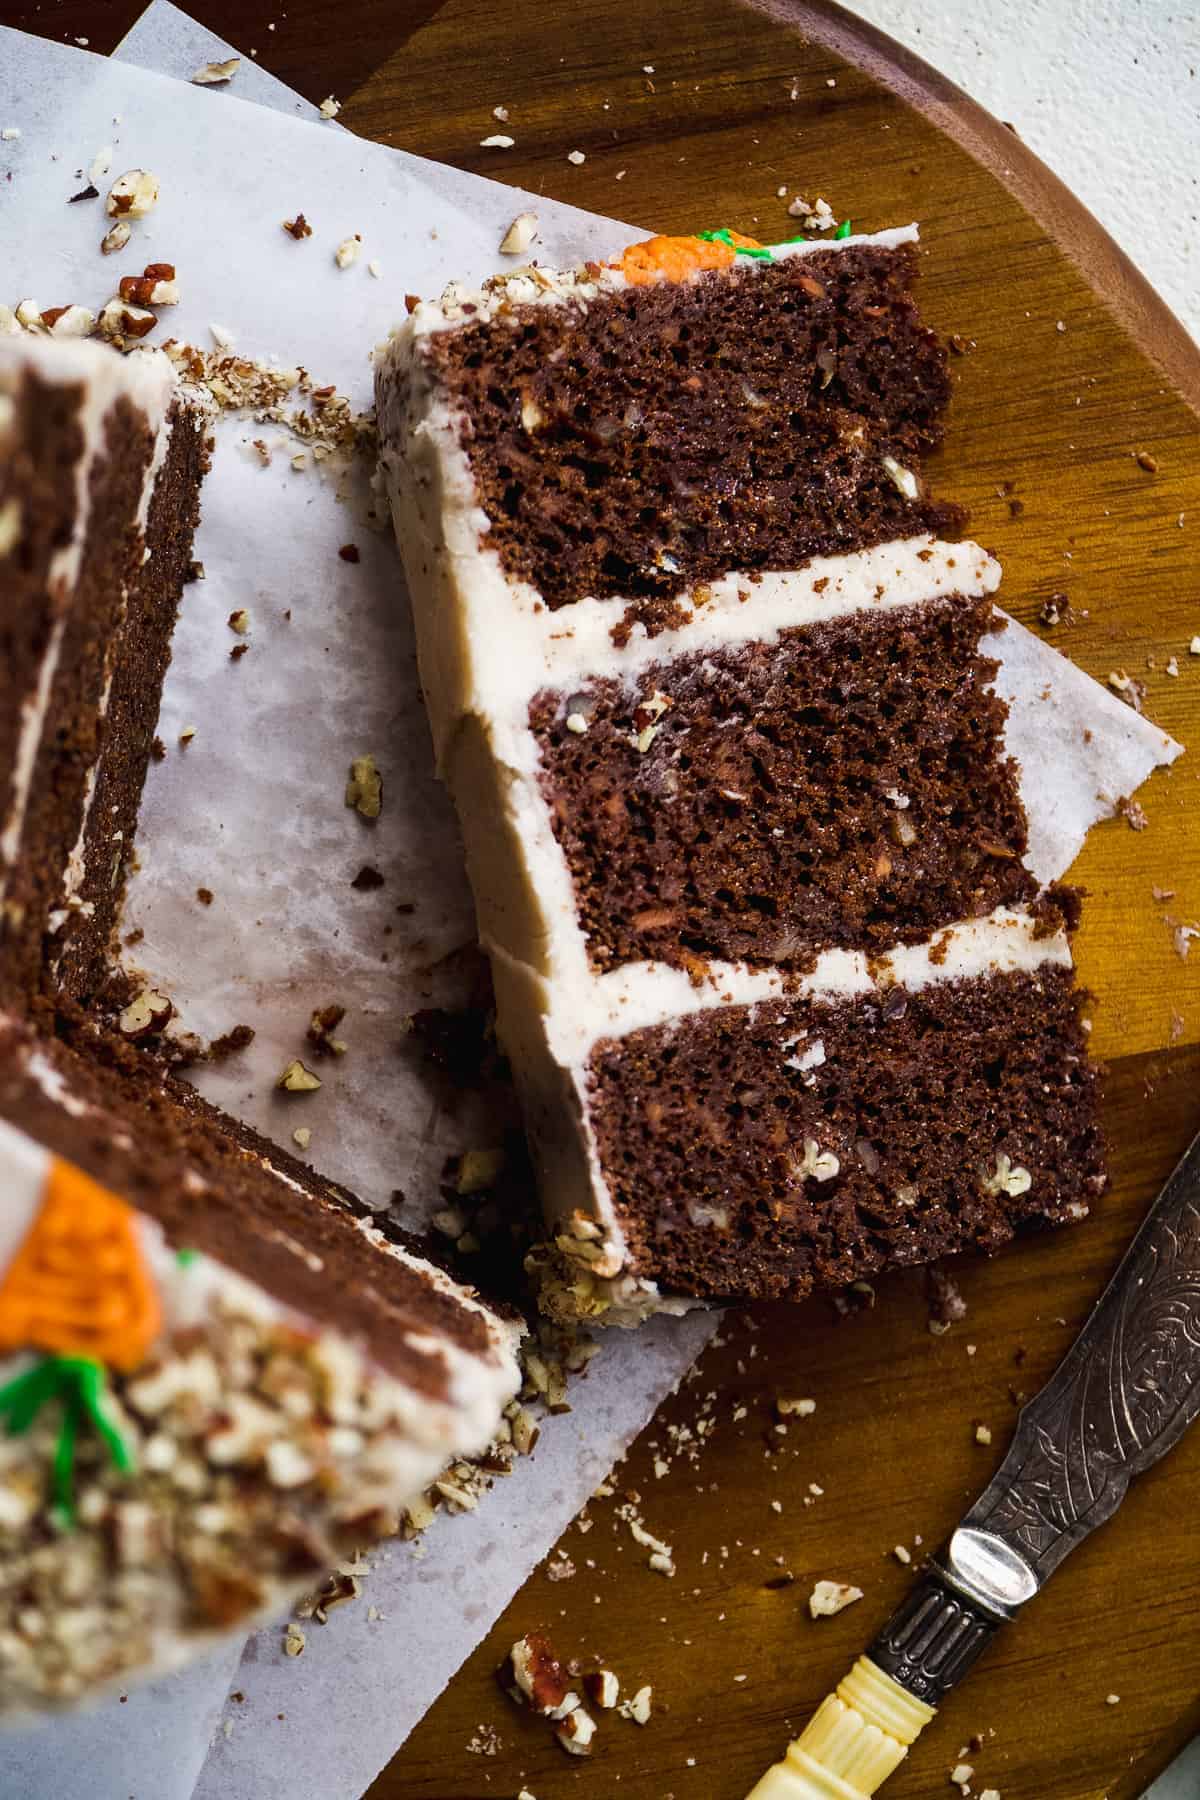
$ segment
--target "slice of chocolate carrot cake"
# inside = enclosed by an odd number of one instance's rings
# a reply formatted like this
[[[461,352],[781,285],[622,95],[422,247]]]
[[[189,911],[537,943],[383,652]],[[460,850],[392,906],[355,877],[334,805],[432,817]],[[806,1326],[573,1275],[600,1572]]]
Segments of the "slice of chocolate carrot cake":
[[[789,1295],[973,1245],[991,1248],[1023,1225],[1078,1216],[1103,1181],[1093,1090],[1070,981],[1069,903],[1041,901],[1025,859],[1028,827],[983,635],[994,629],[999,566],[973,542],[947,540],[963,515],[931,495],[922,461],[939,444],[949,388],[945,354],[914,308],[915,228],[864,239],[761,247],[728,233],[648,241],[613,264],[554,274],[531,268],[417,307],[376,358],[383,468],[417,622],[421,670],[440,764],[462,818],[482,934],[493,963],[500,1031],[514,1064],[561,1264],[551,1304],[621,1318],[684,1296]]]

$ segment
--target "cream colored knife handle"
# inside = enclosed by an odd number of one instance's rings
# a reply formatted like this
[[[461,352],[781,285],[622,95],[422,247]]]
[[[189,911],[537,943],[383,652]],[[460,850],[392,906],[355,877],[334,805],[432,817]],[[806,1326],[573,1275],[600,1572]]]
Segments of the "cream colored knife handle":
[[[756,1785],[746,1800],[868,1800],[906,1757],[907,1751],[934,1714],[934,1709],[908,1692],[864,1655],[831,1695],[826,1698],[799,1739],[792,1742],[783,1760],[768,1771]]]

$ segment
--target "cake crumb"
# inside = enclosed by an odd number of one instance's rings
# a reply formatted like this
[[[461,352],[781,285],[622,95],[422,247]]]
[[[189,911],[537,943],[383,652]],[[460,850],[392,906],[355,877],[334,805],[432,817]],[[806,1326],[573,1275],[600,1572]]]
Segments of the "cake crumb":
[[[537,215],[527,211],[519,214],[511,221],[499,245],[500,254],[515,255],[524,253],[534,241],[538,232],[538,222]]]
[[[1112,1706],[1119,1705],[1121,1698],[1120,1694],[1115,1693],[1109,1693],[1106,1697],[1106,1704]]]
[[[796,1416],[801,1417],[811,1416],[816,1411],[816,1400],[809,1398],[790,1398],[777,1395],[775,1403],[776,1412],[782,1417]]]
[[[294,1622],[289,1622],[286,1628],[283,1646],[285,1653],[290,1657],[297,1657],[303,1653],[307,1642],[305,1634],[301,1628]]]
[[[573,1755],[590,1755],[592,1742],[596,1729],[595,1722],[581,1705],[577,1705],[556,1725],[555,1736],[562,1747]]]
[[[614,1671],[603,1668],[584,1676],[584,1687],[589,1700],[601,1710],[611,1710],[617,1705],[620,1695],[620,1683]]]
[[[339,269],[345,269],[351,266],[358,258],[362,244],[361,233],[354,233],[343,240],[337,247],[334,254],[335,263]]]
[[[308,1150],[311,1141],[312,1133],[310,1127],[298,1127],[293,1132],[293,1141],[303,1150]]]
[[[303,212],[298,212],[294,218],[282,221],[282,228],[296,240],[300,241],[313,235],[313,230]]]
[[[1143,711],[1143,704],[1146,691],[1146,684],[1129,675],[1125,668],[1110,671],[1106,684],[1139,714]]]
[[[380,816],[382,801],[382,778],[372,754],[357,757],[352,763],[344,797],[345,805],[355,810],[365,819],[374,820]]]
[[[635,1511],[633,1501],[617,1508],[618,1517],[625,1521],[636,1543],[651,1551],[648,1561],[648,1568],[671,1579],[676,1573],[672,1547],[649,1532]]]
[[[911,1565],[913,1559],[910,1551],[903,1544],[898,1544],[894,1546],[892,1553],[898,1562],[906,1566]]]
[[[827,1579],[817,1580],[809,1599],[810,1616],[814,1619],[834,1616],[863,1598],[863,1590],[856,1586]]]
[[[123,219],[118,219],[109,229],[100,242],[101,253],[107,256],[119,252],[127,245],[132,235],[130,226]]]
[[[120,176],[110,189],[106,202],[107,215],[114,218],[138,219],[147,215],[157,205],[160,195],[159,181],[149,170],[131,169]]]
[[[333,120],[341,112],[341,103],[330,94],[320,104],[318,110],[322,118],[326,120]]]
[[[229,83],[240,66],[241,58],[236,56],[220,62],[209,62],[199,67],[189,79],[193,85],[212,85]]]
[[[515,146],[515,138],[506,134],[493,134],[479,141],[479,147],[507,149]]]
[[[622,1717],[629,1719],[644,1727],[649,1721],[651,1716],[653,1689],[651,1685],[645,1685],[637,1690],[631,1699],[622,1702],[619,1710]]]
[[[239,1024],[210,1042],[208,1049],[208,1060],[213,1061],[221,1061],[247,1047],[256,1037],[255,1029],[245,1024]]]
[[[981,1445],[987,1446],[992,1443],[992,1431],[985,1423],[980,1423],[975,1426],[974,1437],[976,1442]]]
[[[276,1084],[277,1088],[292,1093],[301,1093],[315,1091],[322,1086],[321,1079],[298,1059],[292,1059],[285,1067],[278,1078]]]
[[[965,1762],[958,1762],[950,1772],[949,1779],[951,1783],[960,1787],[965,1792],[974,1773],[973,1765]]]

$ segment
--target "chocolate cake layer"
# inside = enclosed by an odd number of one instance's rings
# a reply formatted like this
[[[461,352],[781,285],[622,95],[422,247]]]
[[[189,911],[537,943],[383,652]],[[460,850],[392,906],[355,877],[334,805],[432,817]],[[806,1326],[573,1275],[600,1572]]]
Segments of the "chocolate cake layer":
[[[48,585],[52,558],[70,541],[76,510],[75,466],[84,445],[78,415],[79,391],[29,377],[0,388],[0,631],[0,830],[3,834],[4,862],[11,862],[16,842],[14,820],[21,763],[29,756],[30,707],[55,634],[58,612],[49,602]]]
[[[528,711],[540,752],[541,788],[573,879],[578,918],[594,970],[646,959],[687,966],[701,956],[802,968],[827,946],[869,949],[926,938],[935,927],[1031,898],[1037,886],[1021,862],[1028,835],[1015,766],[1002,747],[1006,706],[987,688],[998,666],[977,649],[993,618],[990,599],[952,599],[848,615],[721,651],[688,653],[643,669],[635,681],[593,680],[570,692],[540,690]]]
[[[777,1001],[751,1007],[723,1007],[595,1045],[588,1062],[589,1116],[602,1169],[635,1267],[676,1293],[788,1299],[967,1249],[993,1251],[1018,1232],[1083,1216],[1104,1184],[1103,1146],[1096,1118],[1096,1074],[1089,1066],[1069,969],[1053,968],[934,984],[912,993],[897,985],[876,998],[823,1005]]]
[[[507,305],[498,317],[428,334],[424,352],[453,412],[463,415],[462,441],[494,549],[508,578],[530,583],[552,609],[592,596],[629,596],[650,625],[682,587],[734,570],[796,568],[807,559],[929,530],[953,536],[964,520],[959,508],[931,500],[917,479],[919,460],[939,442],[949,390],[945,351],[919,319],[911,292],[917,261],[912,247],[862,243],[646,286],[603,289],[596,298]]]

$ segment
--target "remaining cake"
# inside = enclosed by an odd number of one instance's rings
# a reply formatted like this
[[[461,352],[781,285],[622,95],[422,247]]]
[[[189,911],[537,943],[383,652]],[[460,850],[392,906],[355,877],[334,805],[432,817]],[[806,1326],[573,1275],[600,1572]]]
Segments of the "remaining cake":
[[[0,641],[4,644],[0,763],[6,782],[0,818],[0,1713],[74,1700],[106,1682],[170,1668],[222,1630],[246,1626],[383,1530],[452,1458],[484,1450],[518,1384],[518,1322],[494,1311],[351,1197],[201,1099],[159,1055],[171,1005],[116,972],[110,952],[207,459],[207,414],[161,354],[19,339],[0,342]]]
[[[1093,1094],[1070,974],[1071,900],[1041,898],[1025,861],[1027,823],[983,635],[995,630],[999,566],[974,543],[947,541],[962,514],[930,496],[922,459],[938,445],[949,388],[944,352],[914,310],[915,228],[865,239],[759,247],[728,233],[648,241],[612,265],[554,274],[531,268],[417,307],[376,358],[383,469],[416,616],[421,669],[440,764],[462,818],[483,940],[491,955],[501,1036],[514,1062],[556,1246],[546,1296],[551,1307],[626,1318],[688,1296],[788,1296],[973,1245],[991,1249],[1024,1225],[1080,1216],[1104,1181]]]
[[[100,1147],[96,1155],[146,1207],[136,1209],[0,1119],[5,1189],[0,1218],[0,1716],[73,1699],[134,1674],[164,1673],[231,1628],[248,1629],[370,1540],[397,1528],[399,1510],[439,1474],[451,1456],[484,1449],[515,1386],[516,1324],[505,1323],[411,1248],[389,1240],[280,1153],[223,1138],[221,1122],[199,1108],[191,1122],[198,1153],[181,1182],[169,1106],[138,1119],[136,1147],[125,1093],[114,1090],[111,1107],[79,1096],[96,1085],[30,1043],[16,1062],[5,1030],[3,1105],[21,1097],[33,1127],[64,1137],[62,1099],[70,1094],[76,1125]]]

